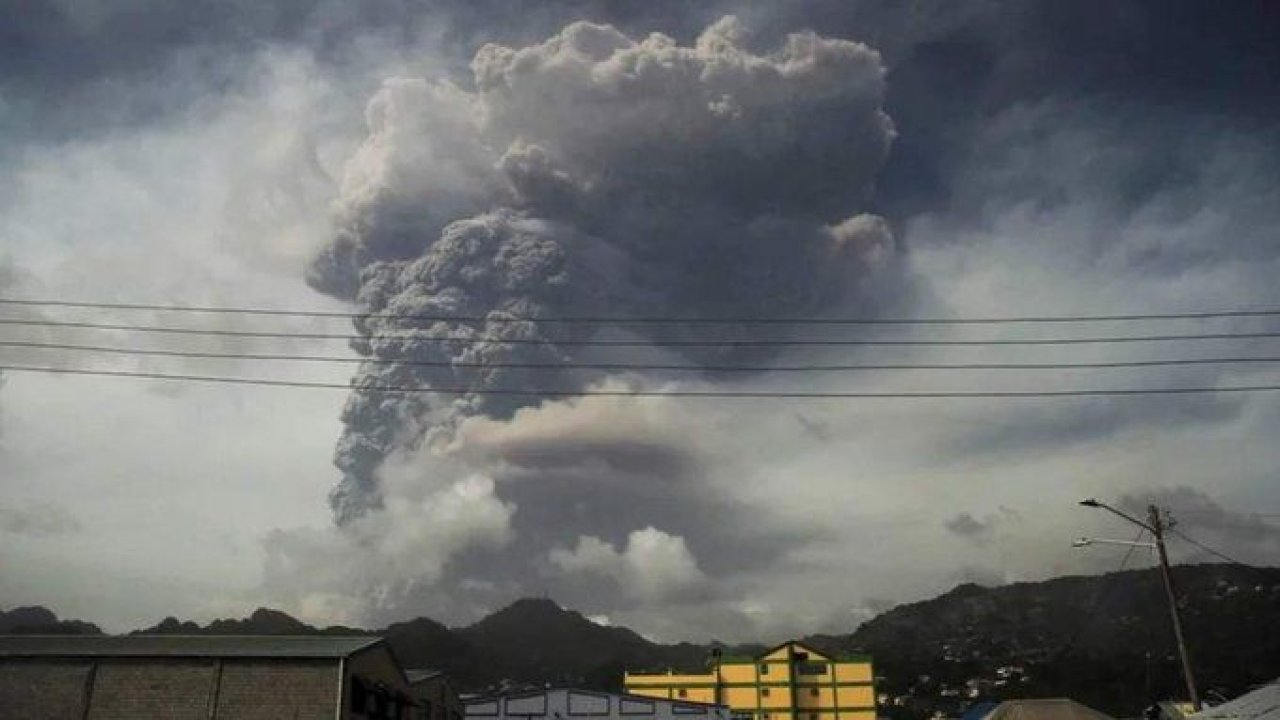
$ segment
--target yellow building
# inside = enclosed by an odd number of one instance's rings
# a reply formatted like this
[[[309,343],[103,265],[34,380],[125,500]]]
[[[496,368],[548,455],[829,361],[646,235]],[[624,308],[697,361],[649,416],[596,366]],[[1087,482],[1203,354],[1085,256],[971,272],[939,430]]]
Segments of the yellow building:
[[[792,640],[753,658],[713,657],[711,671],[699,674],[627,672],[624,678],[625,690],[635,695],[728,705],[737,720],[875,720],[875,700],[871,659],[867,657],[831,657]]]

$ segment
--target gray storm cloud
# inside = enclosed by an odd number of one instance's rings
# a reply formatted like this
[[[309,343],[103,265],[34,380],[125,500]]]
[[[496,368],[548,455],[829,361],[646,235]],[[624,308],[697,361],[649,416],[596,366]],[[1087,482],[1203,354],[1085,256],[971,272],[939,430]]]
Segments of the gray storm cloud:
[[[1278,162],[1275,22],[1263,5],[1113,0],[1100,15],[1096,3],[800,0],[788,3],[552,0],[511,12],[510,0],[283,0],[271,3],[57,0],[0,25],[0,257],[0,290],[11,296],[319,309],[420,307],[478,314],[867,315],[946,316],[1187,311],[1275,305]],[[1087,495],[1168,507],[1185,535],[1245,562],[1273,563],[1280,538],[1274,529],[1277,410],[1267,397],[1237,395],[1104,400],[774,403],[626,397],[414,399],[355,393],[343,442],[342,525],[310,500],[340,478],[327,464],[343,399],[329,394],[10,375],[0,394],[0,454],[18,495],[0,501],[0,537],[9,537],[5,597],[138,628],[172,612],[205,620],[271,604],[319,622],[379,626],[420,613],[455,624],[532,593],[665,639],[777,640],[814,631],[840,632],[897,602],[927,598],[962,580],[1005,582],[1115,569],[1123,553],[1071,550],[1073,536],[1133,537],[1104,514],[1066,510]],[[363,352],[491,366],[426,369],[408,364],[359,374],[359,381],[568,389],[752,388],[1121,387],[1273,383],[1270,365],[1057,373],[643,374],[604,378],[570,367],[586,361],[733,364],[739,358],[647,348],[608,352],[563,343],[581,337],[657,339],[644,327],[402,323],[395,342],[379,335],[393,324],[364,324]],[[342,380],[345,369],[275,363],[144,360],[9,348],[14,363]],[[1265,342],[938,353],[950,360],[1105,361],[1271,351]],[[341,354],[303,342],[134,337],[137,347]],[[31,329],[21,339],[103,345],[100,333]],[[893,70],[883,82],[872,53],[853,44],[786,32],[807,27],[872,44]],[[693,42],[720,7],[738,14],[754,35],[726,25]],[[1177,562],[1221,559],[1174,535],[1169,549]],[[901,131],[883,168],[882,82],[885,107]],[[780,355],[778,363],[844,362],[854,352]],[[439,331],[485,338],[485,344],[439,345],[420,336]],[[301,284],[302,268],[324,246],[310,281],[341,300],[319,299]],[[521,374],[496,365],[537,357],[561,369]],[[855,360],[935,358],[931,351],[866,351]],[[265,568],[247,560],[244,541],[267,534]],[[912,251],[896,253],[878,216],[891,217]],[[80,519],[111,518],[77,534],[57,507]],[[982,332],[935,327],[920,336],[988,337]],[[580,17],[615,25],[628,37],[590,26],[563,27]],[[288,332],[334,330],[318,320],[285,323]],[[176,551],[149,558],[134,551],[160,541]],[[128,483],[128,492],[95,492],[105,477]],[[498,342],[509,335],[557,342],[529,345]],[[203,328],[240,321],[191,318]],[[655,28],[679,41],[644,39]]]
[[[65,508],[51,503],[39,503],[30,505],[9,507],[0,506],[0,532],[31,537],[47,537],[79,532],[84,528],[79,520]]]
[[[1223,507],[1208,494],[1187,485],[1169,488],[1153,488],[1124,495],[1120,500],[1121,507],[1139,517],[1145,517],[1148,506],[1153,505],[1172,516],[1174,537],[1170,541],[1182,545],[1182,550],[1189,559],[1211,562],[1223,559],[1193,545],[1187,546],[1184,542],[1188,536],[1220,546],[1232,548],[1233,552],[1241,553],[1246,559],[1271,557],[1280,546],[1280,525],[1265,516],[1247,512],[1236,512]]]
[[[985,544],[1004,526],[1018,522],[1021,518],[1018,512],[1008,507],[1001,506],[997,511],[979,518],[967,512],[960,513],[946,520],[943,524],[947,531],[959,537],[980,545]]]
[[[397,363],[362,366],[342,418],[345,426],[335,457],[344,479],[330,496],[339,523],[347,523],[383,503],[377,470],[392,455],[448,442],[466,417],[511,418],[515,410],[544,400],[473,392],[453,397],[395,396],[359,391],[359,386],[406,385],[469,389],[546,388],[575,392],[602,379],[572,366],[595,356],[571,342],[619,333],[639,340],[683,336],[681,330],[587,326],[512,320],[576,315],[665,317],[774,316],[820,313],[865,298],[864,278],[894,252],[886,221],[864,212],[895,132],[882,107],[885,71],[877,52],[861,44],[803,32],[789,35],[772,53],[755,53],[744,28],[730,16],[707,28],[690,47],[657,33],[637,41],[606,25],[575,22],[542,43],[519,49],[490,44],[476,52],[470,89],[442,80],[388,80],[367,107],[369,136],[344,168],[336,210],[336,233],[309,270],[310,284],[379,316],[358,320],[357,352],[382,360],[430,361],[439,365]],[[501,367],[512,363],[551,365],[539,371]],[[754,330],[735,326],[721,336],[738,339]],[[407,315],[476,318],[423,322]],[[716,357],[706,352],[689,354],[694,361]]]

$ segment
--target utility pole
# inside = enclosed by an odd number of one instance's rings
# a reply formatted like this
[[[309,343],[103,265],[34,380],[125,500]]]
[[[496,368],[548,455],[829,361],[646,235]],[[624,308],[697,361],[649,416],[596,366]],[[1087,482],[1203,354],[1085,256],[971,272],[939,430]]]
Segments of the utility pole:
[[[1157,507],[1153,504],[1148,507],[1149,523],[1159,556],[1163,583],[1170,609],[1175,637],[1179,652],[1184,679],[1192,706],[1194,712],[1200,712],[1202,707],[1196,688],[1188,650],[1184,638],[1180,616],[1178,609],[1163,535],[1166,527]]]
[[[715,684],[713,698],[715,705],[722,705],[723,686],[722,665],[722,649],[718,647],[713,647],[711,652],[714,674],[714,682]]]
[[[1169,526],[1162,517],[1157,507],[1153,504],[1148,506],[1148,518],[1146,522],[1138,519],[1093,498],[1089,498],[1080,502],[1082,506],[1104,509],[1152,533],[1155,546],[1158,552],[1163,583],[1172,619],[1175,638],[1178,648],[1185,684],[1194,712],[1201,712],[1202,706],[1196,687],[1176,601],[1164,539],[1164,532]],[[1099,541],[1083,538],[1075,542],[1075,546],[1080,547]],[[1133,545],[1139,543],[1118,543]],[[1110,543],[1115,541],[1100,541]]]

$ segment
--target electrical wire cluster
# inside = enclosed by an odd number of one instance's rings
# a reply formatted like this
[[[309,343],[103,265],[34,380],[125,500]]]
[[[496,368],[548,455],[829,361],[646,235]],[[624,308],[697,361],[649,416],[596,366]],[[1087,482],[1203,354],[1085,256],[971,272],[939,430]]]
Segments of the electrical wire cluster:
[[[1214,366],[1246,370],[1264,382],[1123,385],[1015,388],[963,386],[959,389],[912,388],[832,389],[825,384],[779,389],[774,382],[760,387],[628,389],[489,386],[465,383],[455,387],[399,383],[361,383],[356,390],[372,393],[487,394],[552,397],[585,395],[819,399],[1026,398],[1262,393],[1280,391],[1280,328],[1255,324],[1280,319],[1280,309],[1260,308],[1101,315],[1035,315],[1000,317],[643,317],[404,314],[76,301],[60,299],[0,298],[0,371],[139,378],[192,382],[351,390],[353,384],[288,377],[257,377],[94,367],[83,362],[104,356],[250,363],[274,367],[365,364],[376,366],[433,367],[459,370],[584,371],[619,373],[773,374],[803,376],[900,371],[928,380],[973,377],[974,373],[1078,371]],[[297,345],[319,341],[399,341],[452,347],[537,345],[581,349],[586,357],[557,362],[529,362],[432,359],[416,354],[375,353],[365,356],[293,351]],[[1066,349],[1071,347],[1156,349],[1147,355],[1081,359],[1059,356],[1037,360],[842,359],[868,348],[881,348],[914,354],[920,349],[1011,351],[1016,348]],[[245,327],[238,324],[250,318],[326,321],[379,321],[375,332]],[[823,360],[782,362],[744,361],[684,362],[652,359],[654,350],[671,350],[663,358],[694,350],[717,355],[821,355]],[[218,350],[154,345],[156,341],[197,339],[287,344],[290,350]],[[537,337],[478,331],[517,323],[539,329]],[[939,335],[940,330],[975,328],[998,328],[982,337]],[[49,318],[50,311],[93,312],[90,319]],[[130,322],[130,315],[142,312],[173,322]],[[212,317],[235,318],[234,324],[202,325],[191,322]],[[50,362],[28,362],[11,359],[19,351]],[[622,359],[598,359],[599,352],[622,354]],[[598,331],[620,328],[624,337]]]

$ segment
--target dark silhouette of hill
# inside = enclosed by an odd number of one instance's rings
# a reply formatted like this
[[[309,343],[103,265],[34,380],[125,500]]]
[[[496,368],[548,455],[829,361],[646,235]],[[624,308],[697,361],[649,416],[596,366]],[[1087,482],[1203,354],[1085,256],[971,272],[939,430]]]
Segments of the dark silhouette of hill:
[[[923,718],[937,711],[954,715],[975,699],[1066,696],[1120,716],[1134,716],[1153,699],[1183,696],[1167,606],[1156,570],[1144,570],[1085,577],[1067,577],[988,588],[965,583],[934,599],[895,607],[846,635],[811,636],[805,640],[821,650],[872,654],[876,665],[877,691],[890,697],[880,713],[899,718]],[[372,631],[341,627],[315,628],[278,611],[260,608],[245,619],[216,620],[204,626],[169,618],[141,633],[269,634],[374,633],[385,636],[405,666],[444,669],[468,692],[550,684],[618,690],[624,669],[702,668],[716,644],[657,644],[626,628],[600,625],[547,599],[522,599],[467,627],[450,628],[428,618],[417,618]],[[1251,568],[1226,564],[1175,567],[1174,576],[1194,664],[1202,689],[1229,697],[1280,675],[1280,568]],[[0,632],[99,632],[95,626],[77,621],[61,621],[44,608],[22,608],[0,615]],[[740,646],[727,652],[757,652],[761,646]]]
[[[1134,715],[1155,698],[1185,697],[1167,603],[1157,569],[1095,576],[1068,577],[989,588],[966,583],[932,600],[898,606],[871,620],[848,636],[812,638],[814,644],[838,651],[871,653],[884,680],[878,690],[906,699],[906,705],[920,707],[903,715],[917,716],[936,709],[951,713],[964,702],[968,683],[975,683],[984,698],[1067,696],[1117,715]],[[1175,566],[1172,574],[1200,689],[1231,697],[1280,675],[1280,569],[1225,565]]]
[[[368,630],[335,626],[320,629],[300,621],[281,611],[265,608],[258,608],[246,619],[217,619],[204,626],[190,621],[181,621],[171,615],[154,626],[132,632],[131,634],[189,634],[234,635],[299,635],[322,634],[374,634]]]
[[[93,624],[79,620],[60,620],[52,611],[40,606],[14,608],[8,612],[0,611],[0,634],[101,634],[99,627]]]
[[[522,599],[465,628],[451,629],[426,618],[394,624],[382,630],[401,661],[412,667],[430,667],[448,671],[464,689],[475,691],[524,686],[571,685],[605,689],[619,689],[624,668],[700,664],[707,649],[693,644],[665,645],[651,643],[629,629],[598,625],[575,611],[563,609],[548,599]]]
[[[541,686],[548,683],[619,689],[624,668],[700,664],[708,649],[690,644],[667,646],[651,643],[629,629],[602,626],[547,599],[521,599],[468,627],[451,629],[429,618],[417,618],[374,631],[340,627],[316,628],[279,611],[261,608],[244,619],[219,619],[204,625],[169,617],[154,626],[134,632],[150,634],[270,634],[375,633],[386,637],[404,666],[446,670],[464,689],[481,690],[513,686]]]
[[[602,688],[619,689],[623,668],[699,664],[706,658],[706,648],[688,644],[666,646],[650,642],[628,628],[601,626],[575,611],[563,609],[548,599],[523,599],[457,632],[476,652],[476,672],[482,669],[499,677],[517,682],[589,685]]]

